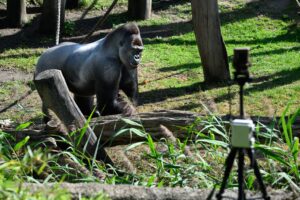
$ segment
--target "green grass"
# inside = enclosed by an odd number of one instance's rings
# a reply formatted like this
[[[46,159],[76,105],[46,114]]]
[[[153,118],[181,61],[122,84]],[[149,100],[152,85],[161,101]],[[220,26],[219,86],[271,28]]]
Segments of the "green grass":
[[[25,48],[19,47],[21,48],[9,49],[5,50],[4,52],[0,54],[0,68],[13,69],[17,69],[29,72],[33,72],[35,64],[36,64],[38,58],[44,50],[43,48],[36,48],[38,49],[23,47]]]
[[[289,102],[293,103],[292,109],[296,109],[299,102],[297,98],[300,94],[299,80],[300,60],[299,54],[300,50],[299,39],[300,35],[299,18],[295,14],[295,4],[292,4],[282,11],[268,9],[267,4],[262,1],[252,3],[245,5],[244,1],[234,0],[230,1],[220,1],[222,31],[230,61],[230,66],[234,48],[246,46],[251,48],[251,57],[252,67],[249,69],[255,80],[246,86],[245,99],[245,109],[248,115],[264,115],[271,116],[280,114]],[[138,108],[140,112],[165,109],[176,109],[193,111],[205,114],[202,103],[217,114],[225,114],[229,113],[230,102],[227,87],[208,87],[203,83],[204,79],[201,63],[192,27],[190,3],[186,1],[176,1],[170,5],[166,4],[161,5],[155,1],[153,5],[154,9],[152,19],[144,21],[138,21],[139,26],[143,29],[155,30],[159,37],[143,37],[145,48],[142,64],[139,71],[139,80],[140,100],[141,104]],[[4,50],[0,56],[0,67],[20,69],[32,73],[37,60],[44,48],[32,48],[25,43],[16,48]],[[120,1],[114,14],[107,21],[114,26],[126,21],[126,10],[125,1]],[[233,92],[232,109],[233,115],[238,113],[237,87],[233,86],[230,91]],[[41,42],[44,47],[52,38],[42,38]],[[111,1],[98,1],[103,6],[109,5]]]
[[[264,7],[263,2],[248,7],[238,4],[231,3],[229,9],[224,8],[221,14],[222,32],[230,59],[232,59],[233,49],[237,47],[241,47],[246,46],[251,48],[251,61],[253,66],[250,70],[255,82],[247,86],[246,91],[246,112],[252,115],[277,115],[283,111],[283,107],[290,101],[296,99],[299,95],[299,75],[300,47],[299,43],[300,35],[300,29],[296,25],[293,17],[282,18],[283,13],[263,13],[257,14],[256,7]],[[174,30],[178,31],[175,36],[150,39],[144,38],[145,45],[144,62],[141,79],[146,82],[151,82],[141,87],[141,91],[147,91],[147,94],[153,94],[154,98],[164,92],[165,97],[161,97],[160,106],[170,108],[179,108],[174,105],[170,105],[170,102],[165,102],[164,99],[173,98],[175,104],[180,100],[185,98],[186,89],[192,89],[191,93],[197,98],[190,98],[190,104],[199,106],[192,107],[192,111],[202,111],[197,96],[207,96],[208,99],[212,99],[216,103],[217,111],[221,114],[228,113],[228,103],[227,88],[221,88],[209,89],[198,87],[202,91],[192,88],[198,83],[203,81],[203,75],[197,49],[194,35],[190,23],[184,27],[179,23]],[[155,27],[161,22],[162,26],[172,22],[167,18],[160,19],[159,16],[156,20]],[[180,11],[189,8],[189,4],[178,5]],[[148,100],[153,96],[145,96]],[[237,91],[236,87],[233,87],[233,91]],[[238,113],[235,107],[233,112]]]

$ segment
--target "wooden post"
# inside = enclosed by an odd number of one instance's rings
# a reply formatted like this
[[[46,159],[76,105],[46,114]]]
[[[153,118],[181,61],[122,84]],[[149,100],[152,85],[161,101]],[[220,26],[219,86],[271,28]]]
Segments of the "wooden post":
[[[128,0],[128,13],[130,17],[131,18],[137,20],[143,20],[148,19],[151,17],[152,7],[152,0]]]
[[[58,0],[44,0],[43,3],[43,10],[40,23],[39,26],[39,31],[44,34],[54,34],[56,33],[58,16]],[[61,0],[61,5],[60,20],[60,24],[61,30],[62,30],[64,26],[65,12],[65,6],[66,0]]]
[[[219,16],[218,9],[218,5],[217,0],[192,0],[191,3],[192,7],[192,11],[194,30],[199,51],[203,67],[205,81],[209,83],[219,82],[226,81],[230,79],[229,67],[228,62],[226,49],[223,40],[221,33]]]
[[[27,20],[26,7],[26,1],[24,0],[7,0],[7,17],[8,25],[11,27],[21,27],[25,24]]]
[[[74,9],[79,8],[79,0],[66,0],[66,7],[65,5],[66,9]]]
[[[40,73],[35,77],[34,82],[36,86],[38,92],[43,102],[44,106],[52,110],[68,129],[71,129],[68,131],[73,131],[74,128],[79,129],[86,127],[86,131],[83,137],[80,141],[80,148],[84,149],[85,145],[88,153],[93,156],[95,152],[97,145],[97,138],[93,131],[86,122],[85,118],[71,96],[64,78],[60,70],[47,70]],[[100,147],[96,158],[110,162],[111,162],[104,149]],[[74,136],[72,139],[75,140]]]

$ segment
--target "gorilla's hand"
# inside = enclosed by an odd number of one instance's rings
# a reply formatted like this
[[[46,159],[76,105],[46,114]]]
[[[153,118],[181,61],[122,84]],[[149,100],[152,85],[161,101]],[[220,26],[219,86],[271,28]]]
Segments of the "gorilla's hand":
[[[138,114],[137,113],[137,112],[134,106],[124,100],[125,99],[119,98],[119,104],[122,108],[123,112],[122,111],[122,115],[126,116],[130,116]]]
[[[123,111],[122,115],[123,114],[125,116],[130,116],[137,115],[137,111],[136,111],[135,107],[127,103],[124,108]]]

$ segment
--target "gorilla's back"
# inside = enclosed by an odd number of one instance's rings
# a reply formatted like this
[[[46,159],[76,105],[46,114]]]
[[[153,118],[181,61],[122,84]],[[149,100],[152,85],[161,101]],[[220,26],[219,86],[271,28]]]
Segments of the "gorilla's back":
[[[76,43],[67,42],[65,43],[61,43],[60,45],[50,48],[43,53],[38,60],[36,67],[35,75],[36,75],[41,72],[50,69],[57,69],[61,70],[64,65],[64,64],[68,58],[80,45]]]

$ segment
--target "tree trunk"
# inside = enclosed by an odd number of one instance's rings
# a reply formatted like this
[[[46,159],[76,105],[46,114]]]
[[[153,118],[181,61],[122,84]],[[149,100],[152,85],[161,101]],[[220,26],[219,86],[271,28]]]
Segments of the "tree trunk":
[[[26,0],[7,0],[7,19],[9,27],[21,27],[25,24],[27,20],[26,7]]]
[[[151,17],[152,5],[152,0],[128,0],[128,13],[130,18],[137,20],[143,20],[148,19]]]
[[[65,8],[68,9],[74,9],[79,8],[79,0],[66,0],[66,4]]]
[[[220,21],[219,17],[217,0],[191,0],[192,10],[192,14],[193,18],[194,30],[199,51],[203,67],[204,73],[205,82],[209,83],[220,82],[226,81],[230,79],[229,67],[228,63],[227,54],[224,42],[222,36],[220,26]]]
[[[39,27],[39,31],[44,34],[56,34],[58,15],[58,0],[44,0],[43,3],[43,11]],[[60,21],[60,25],[61,29],[63,28],[65,17],[65,4],[66,0],[60,0],[61,1],[61,8]]]

